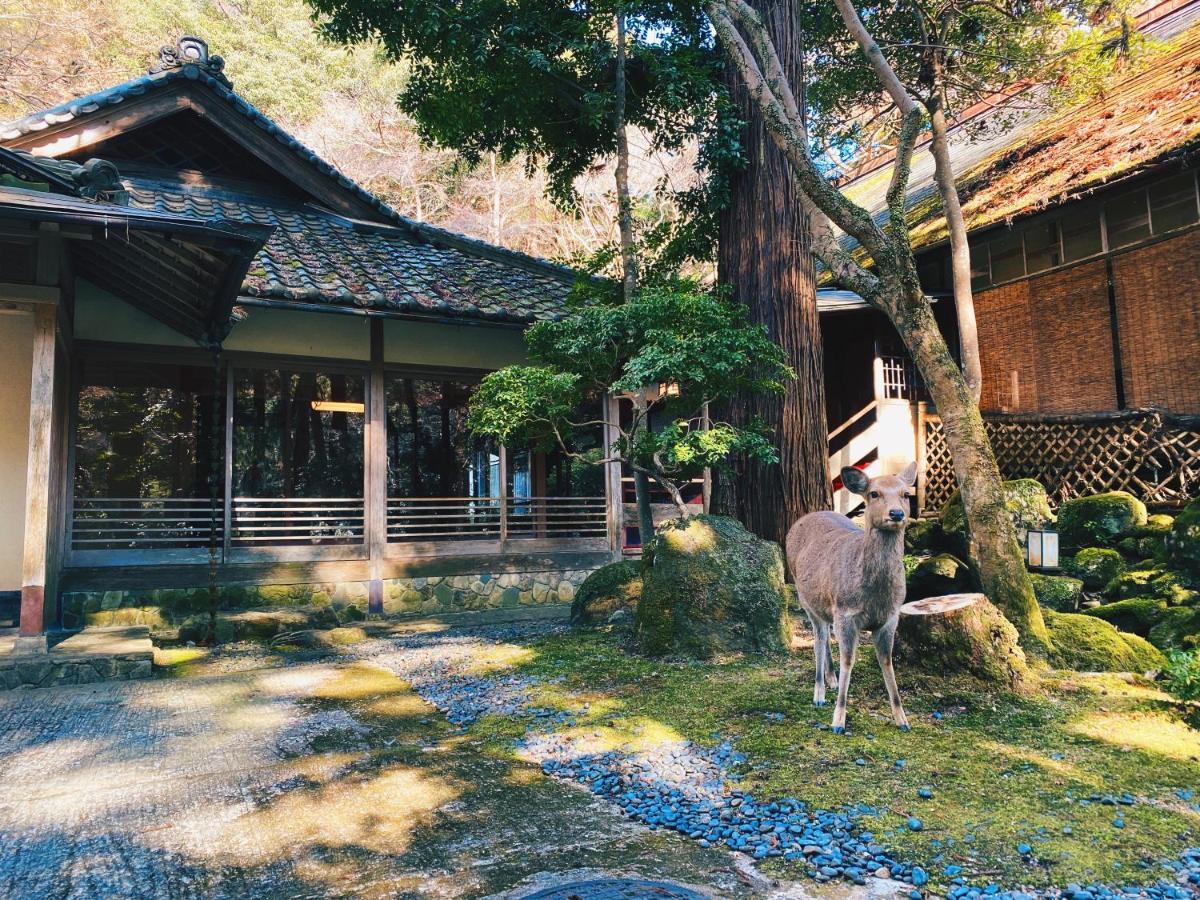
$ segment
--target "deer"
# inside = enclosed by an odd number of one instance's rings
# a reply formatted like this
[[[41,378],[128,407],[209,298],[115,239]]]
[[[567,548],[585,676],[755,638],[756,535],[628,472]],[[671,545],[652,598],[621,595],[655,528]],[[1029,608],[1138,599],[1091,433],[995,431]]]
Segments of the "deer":
[[[836,637],[840,651],[836,702],[831,729],[834,734],[845,734],[849,683],[861,632],[871,631],[896,726],[905,731],[910,729],[899,695],[892,659],[894,638],[907,586],[903,564],[904,537],[912,488],[916,480],[915,462],[896,475],[885,475],[872,478],[854,466],[841,469],[841,479],[846,489],[865,498],[865,530],[832,510],[809,513],[795,522],[786,536],[786,553],[801,606],[805,609],[813,628],[816,669],[813,706],[825,707],[826,681],[833,677],[831,636]]]

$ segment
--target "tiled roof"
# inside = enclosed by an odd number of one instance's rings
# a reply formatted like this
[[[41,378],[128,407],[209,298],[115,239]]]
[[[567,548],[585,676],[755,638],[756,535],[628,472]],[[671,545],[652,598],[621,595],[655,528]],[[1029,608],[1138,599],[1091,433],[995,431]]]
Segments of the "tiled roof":
[[[218,56],[209,56],[206,44],[194,38],[183,38],[178,48],[163,49],[163,61],[148,74],[0,126],[0,143],[111,110],[149,93],[190,82],[204,87],[309,166],[379,214],[391,227],[361,225],[314,207],[283,207],[266,198],[205,192],[178,183],[130,184],[135,206],[280,225],[248,276],[244,292],[255,297],[345,305],[401,312],[473,317],[496,321],[525,322],[562,315],[576,274],[566,267],[407,219],[294,138],[233,90]]]
[[[1200,28],[1197,24],[1174,37],[1170,49],[1112,87],[1100,98],[1047,115],[1026,111],[1012,121],[1011,109],[995,113],[996,126],[983,128],[970,137],[952,135],[952,151],[968,230],[979,230],[1077,197],[1118,180],[1138,175],[1200,145]],[[923,149],[914,159],[907,201],[914,248],[928,247],[947,238],[940,200],[932,179],[932,157]],[[844,192],[882,221],[886,216],[884,198],[892,168],[888,166],[863,175],[843,187]]]
[[[346,306],[432,316],[463,316],[501,322],[527,322],[561,315],[571,284],[555,275],[468,253],[454,247],[418,241],[408,229],[355,222],[318,208],[239,193],[140,179],[125,179],[132,207],[205,219],[275,225],[274,232],[249,269],[242,290],[249,297]]]

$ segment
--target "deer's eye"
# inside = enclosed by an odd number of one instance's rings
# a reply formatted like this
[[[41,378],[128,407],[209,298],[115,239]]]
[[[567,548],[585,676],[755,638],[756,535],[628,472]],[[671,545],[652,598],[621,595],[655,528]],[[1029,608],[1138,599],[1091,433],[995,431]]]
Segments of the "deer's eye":
[[[869,495],[871,499],[877,499],[880,495],[878,491],[871,491]]]

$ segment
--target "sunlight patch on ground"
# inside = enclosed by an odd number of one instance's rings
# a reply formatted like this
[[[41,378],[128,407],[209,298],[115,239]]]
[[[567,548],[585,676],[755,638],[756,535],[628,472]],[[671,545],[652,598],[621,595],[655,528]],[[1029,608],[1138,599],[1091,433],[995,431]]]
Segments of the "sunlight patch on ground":
[[[310,694],[313,699],[335,701],[354,701],[407,692],[410,690],[406,682],[381,667],[363,663],[356,663],[350,666],[339,669],[325,682],[314,687]]]
[[[1115,712],[1095,711],[1068,724],[1066,730],[1123,748],[1127,747],[1177,760],[1186,761],[1200,759],[1200,734],[1183,723],[1162,714],[1150,712]]]
[[[466,669],[466,674],[477,675],[491,674],[531,662],[535,657],[535,652],[529,647],[510,644],[498,644],[483,649],[475,655],[472,662]]]

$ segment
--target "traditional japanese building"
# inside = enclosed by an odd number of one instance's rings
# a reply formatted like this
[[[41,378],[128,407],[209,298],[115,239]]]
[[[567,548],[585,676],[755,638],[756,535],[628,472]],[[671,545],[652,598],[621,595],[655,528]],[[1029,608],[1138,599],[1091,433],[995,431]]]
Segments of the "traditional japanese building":
[[[465,427],[466,400],[481,374],[524,359],[523,328],[562,313],[576,276],[562,267],[405,219],[292,138],[235,92],[219,58],[198,39],[184,38],[148,75],[0,126],[0,411],[0,591],[20,592],[19,632],[33,640],[52,624],[134,623],[171,628],[205,605],[210,582],[236,605],[300,602],[393,613],[529,605],[568,600],[585,573],[620,552],[615,505],[620,473],[555,456],[472,441]],[[600,432],[580,436],[580,450],[600,445]]]
[[[969,233],[975,306],[984,379],[981,403],[1005,475],[1039,477],[1059,496],[1124,487],[1152,502],[1176,504],[1200,491],[1200,437],[1194,417],[1200,414],[1200,207],[1196,172],[1200,152],[1200,33],[1194,3],[1159,3],[1144,10],[1140,26],[1169,47],[1146,69],[1136,70],[1091,101],[1049,112],[1032,97],[1018,94],[964,116],[952,133],[952,152]],[[929,399],[906,352],[884,315],[848,301],[823,313],[829,421],[836,443],[872,424],[877,404],[912,403],[918,455],[923,455],[926,506],[936,510],[956,486],[936,415],[915,405]],[[923,146],[916,153],[907,204],[922,281],[952,349],[958,343],[947,236],[929,154]],[[891,163],[886,157],[865,164],[842,187],[882,221]],[[873,451],[866,441],[855,452],[857,463]]]

